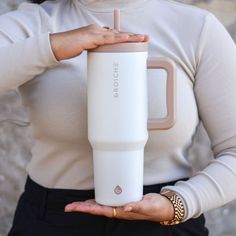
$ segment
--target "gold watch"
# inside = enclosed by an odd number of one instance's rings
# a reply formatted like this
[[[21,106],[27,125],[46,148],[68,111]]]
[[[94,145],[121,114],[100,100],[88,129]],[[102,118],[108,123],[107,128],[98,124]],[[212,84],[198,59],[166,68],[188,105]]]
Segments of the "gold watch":
[[[174,208],[174,217],[173,219],[168,221],[164,221],[160,222],[160,224],[165,225],[173,225],[181,223],[185,215],[185,210],[183,202],[180,196],[176,193],[172,191],[167,191],[169,190],[159,193],[163,196],[170,200]]]

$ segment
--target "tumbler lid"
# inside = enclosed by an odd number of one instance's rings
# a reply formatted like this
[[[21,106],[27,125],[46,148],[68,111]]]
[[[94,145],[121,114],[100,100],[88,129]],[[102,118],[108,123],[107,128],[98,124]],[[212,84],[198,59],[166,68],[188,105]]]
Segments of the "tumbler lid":
[[[88,50],[88,52],[101,52],[105,53],[122,52],[144,52],[148,51],[148,43],[146,42],[137,42],[139,43],[129,42],[131,43],[127,42],[129,43],[123,43],[107,45],[100,46],[94,49]]]

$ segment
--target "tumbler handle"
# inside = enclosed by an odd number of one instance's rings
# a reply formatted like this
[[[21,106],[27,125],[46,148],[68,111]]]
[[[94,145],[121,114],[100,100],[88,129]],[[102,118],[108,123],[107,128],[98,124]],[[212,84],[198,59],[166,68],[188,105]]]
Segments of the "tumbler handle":
[[[166,96],[167,112],[167,116],[163,118],[149,119],[148,120],[148,125],[147,123],[148,130],[159,130],[168,129],[172,127],[175,123],[176,115],[176,70],[174,62],[172,60],[165,58],[149,58],[147,62],[147,68],[150,69],[162,69],[166,70],[167,74]]]

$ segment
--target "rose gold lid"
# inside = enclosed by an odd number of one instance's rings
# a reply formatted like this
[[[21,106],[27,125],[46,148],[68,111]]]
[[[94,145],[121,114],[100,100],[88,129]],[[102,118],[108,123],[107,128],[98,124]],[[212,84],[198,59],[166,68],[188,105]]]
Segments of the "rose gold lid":
[[[94,49],[88,50],[88,52],[104,52],[108,53],[119,52],[144,52],[148,51],[148,43],[146,42],[140,42],[136,43],[130,42],[132,43],[123,43],[115,44],[100,46]]]

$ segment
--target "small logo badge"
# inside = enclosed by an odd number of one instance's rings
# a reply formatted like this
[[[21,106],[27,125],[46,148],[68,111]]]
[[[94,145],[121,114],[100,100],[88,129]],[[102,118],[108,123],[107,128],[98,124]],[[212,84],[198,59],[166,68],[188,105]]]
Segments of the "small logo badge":
[[[114,190],[114,193],[118,195],[122,193],[122,188],[118,185],[117,185]]]

